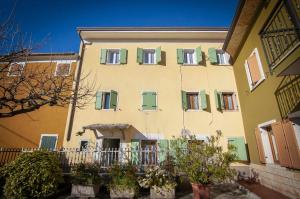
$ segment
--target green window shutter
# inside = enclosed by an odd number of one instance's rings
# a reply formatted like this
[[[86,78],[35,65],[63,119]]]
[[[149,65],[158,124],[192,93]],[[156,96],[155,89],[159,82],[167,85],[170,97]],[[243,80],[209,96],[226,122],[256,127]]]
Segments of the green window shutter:
[[[112,90],[111,89],[110,96],[110,108],[116,110],[117,104],[117,97],[118,93],[116,91]]]
[[[196,58],[197,64],[200,64],[202,61],[202,55],[201,46],[200,46],[196,48]]]
[[[163,140],[158,140],[159,153],[158,156],[159,162],[163,162],[166,158],[169,151],[169,141],[165,139],[161,139]]]
[[[95,109],[100,110],[102,107],[102,92],[97,91],[96,96]]]
[[[218,63],[216,49],[214,48],[209,48],[208,50],[208,54],[210,62],[210,63],[214,65]]]
[[[201,100],[201,107],[203,110],[207,109],[207,105],[206,94],[205,90],[201,90],[199,94],[200,96],[199,97]]]
[[[161,61],[161,47],[157,47],[159,48],[156,48],[155,52],[156,58],[156,64],[160,63]]]
[[[144,92],[143,95],[143,104],[142,106],[143,110],[155,110],[157,106],[156,103],[156,93],[154,92]]]
[[[177,49],[177,63],[179,64],[183,64],[183,63],[184,59],[183,61],[184,56],[183,53],[183,49]]]
[[[238,157],[238,161],[239,160],[247,161],[248,159],[246,149],[245,140],[244,142],[244,137],[231,137],[229,138],[228,139],[228,144],[230,144],[234,146],[235,146],[236,150],[236,153]]]
[[[106,62],[107,53],[107,49],[101,49],[100,63],[103,64],[107,63]]]
[[[137,48],[137,63],[142,64],[143,62],[143,49],[141,48]]]
[[[214,91],[215,99],[216,107],[219,111],[221,108],[221,104],[219,92],[216,90]]]
[[[221,109],[224,109],[224,104],[223,99],[222,92],[220,92],[218,93],[220,102]]]
[[[120,51],[120,63],[122,64],[126,64],[127,62],[127,49],[123,49],[123,47]]]
[[[140,140],[136,139],[132,139],[131,142],[131,159],[132,163],[137,165],[138,163],[139,165],[139,150]]]
[[[50,149],[55,149],[56,141],[57,141],[57,137],[55,136],[42,136],[41,144],[40,147],[43,148],[48,149],[52,150]]]
[[[187,110],[188,106],[187,101],[187,95],[185,91],[181,91],[182,99],[182,106],[183,110]]]

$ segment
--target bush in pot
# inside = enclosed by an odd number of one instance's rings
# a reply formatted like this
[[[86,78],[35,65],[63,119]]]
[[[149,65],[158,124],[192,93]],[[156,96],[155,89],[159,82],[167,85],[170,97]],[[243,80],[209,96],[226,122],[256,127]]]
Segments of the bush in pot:
[[[139,178],[139,182],[140,186],[146,188],[150,188],[150,198],[155,199],[164,198],[171,199],[175,198],[175,185],[176,187],[175,177],[174,173],[167,169],[162,166],[153,166],[155,167],[151,167],[146,170],[145,175]]]
[[[72,180],[72,190],[71,195],[75,197],[94,197],[98,194],[100,185],[100,180],[101,180],[99,175],[100,173],[100,165],[96,163],[79,163],[72,168],[72,176],[71,174]]]
[[[176,164],[177,164],[179,171],[185,173],[188,177],[193,189],[194,194],[194,198],[198,199],[202,198],[204,199],[209,198],[209,185],[216,183],[220,183],[230,179],[235,175],[235,171],[230,168],[230,164],[235,161],[237,157],[235,152],[235,148],[231,145],[228,146],[228,149],[225,153],[220,145],[221,132],[217,130],[217,135],[207,137],[207,141],[200,141],[192,136],[188,138],[186,137],[178,138],[175,143]]]
[[[63,182],[63,178],[62,171],[59,165],[59,161],[57,156],[54,152],[40,151],[34,151],[21,154],[18,158],[1,168],[0,173],[5,178],[4,193],[5,198],[17,199],[24,198],[48,198],[57,192],[58,185]]]
[[[138,189],[137,174],[136,176],[137,170],[129,161],[129,163],[119,164],[115,164],[109,169],[109,173],[111,180],[109,187],[110,191],[110,197],[113,198],[134,198],[134,197],[137,193]]]

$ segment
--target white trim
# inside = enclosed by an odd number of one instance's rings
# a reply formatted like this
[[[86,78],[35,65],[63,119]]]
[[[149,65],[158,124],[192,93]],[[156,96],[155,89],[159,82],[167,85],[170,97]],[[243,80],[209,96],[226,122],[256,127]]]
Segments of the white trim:
[[[106,60],[105,64],[108,65],[120,65],[121,53],[121,48],[110,48],[105,50],[107,50],[106,56]],[[118,51],[119,53],[119,58],[117,63],[109,63],[108,60],[108,52],[110,51]]]
[[[157,65],[156,60],[156,49],[150,48],[152,49],[142,49],[143,55],[142,53],[143,58],[143,62],[142,65]],[[145,63],[144,60],[145,62],[144,55],[144,51],[152,51],[153,49],[154,52],[154,54],[153,57],[154,55],[153,59],[154,63]]]
[[[259,53],[257,48],[255,48],[248,57],[245,61],[245,68],[248,81],[248,84],[251,92],[266,79],[263,69],[262,63],[260,58]],[[259,70],[261,78],[260,79],[254,86],[251,79],[251,76],[248,63],[247,60],[248,58],[254,54],[255,53],[256,58],[258,65]]]
[[[72,66],[71,63],[68,63],[63,61],[60,61],[56,62],[56,67],[54,75],[54,76],[58,77],[57,76],[65,77],[70,75],[71,70]],[[59,64],[69,64],[69,70],[67,74],[65,75],[57,75],[57,71]]]
[[[103,101],[103,94],[106,93],[110,93],[111,95],[111,90],[112,90],[114,89],[106,90],[108,89],[104,90],[100,90],[100,91],[102,94],[102,103]],[[115,91],[118,93],[117,96],[117,100],[116,111],[118,109],[119,103],[119,91],[118,90],[113,90]],[[101,107],[100,112],[101,110],[106,111],[115,111],[115,110],[111,108],[107,109],[104,109],[101,104]],[[109,104],[110,106],[111,96],[110,94]],[[99,111],[98,109],[97,111]]]
[[[24,70],[25,66],[26,63],[24,62],[14,62],[10,64],[9,69],[7,75],[7,76],[12,77],[14,77],[21,76]],[[10,74],[11,70],[11,68],[13,64],[22,65],[22,70],[21,70],[19,75],[12,75]]]
[[[272,125],[271,124],[276,122],[276,120],[274,119],[260,124],[258,124],[258,127],[261,128],[268,126]]]
[[[158,92],[154,90],[142,90],[141,95],[141,111],[147,111],[145,112],[152,111],[158,111]],[[143,107],[143,93],[147,93],[145,92],[155,92],[156,94],[156,109],[150,110],[144,110]]]
[[[185,112],[196,112],[203,111],[200,104],[200,98],[199,97],[200,91],[185,91],[187,96],[189,92],[190,93],[197,93],[198,103],[198,109],[188,109],[188,106]],[[187,100],[188,102],[188,99]]]
[[[81,139],[79,139],[79,151],[81,147],[81,142],[84,141],[88,142],[87,143],[87,147],[90,143],[89,139],[83,138]]]
[[[56,141],[54,149],[55,148],[57,147],[58,138],[58,134],[40,134],[40,136],[39,149],[41,147],[42,139],[43,135],[44,136],[56,137]]]
[[[238,99],[237,98],[237,92],[228,90],[224,90],[222,91],[218,91],[221,93],[222,97],[222,100],[224,105],[223,94],[232,94],[232,97],[233,109],[226,109],[223,107],[221,107],[223,112],[225,111],[226,112],[234,112],[239,111]]]
[[[182,66],[199,66],[199,64],[197,64],[196,49],[192,49],[188,48],[190,49],[183,49],[183,57],[186,50],[187,51],[193,51],[193,63],[184,63],[184,56],[183,58],[183,62]]]

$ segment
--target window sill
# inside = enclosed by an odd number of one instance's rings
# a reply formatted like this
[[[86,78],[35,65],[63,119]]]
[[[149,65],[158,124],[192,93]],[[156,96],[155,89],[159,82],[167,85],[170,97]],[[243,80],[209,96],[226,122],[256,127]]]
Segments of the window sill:
[[[140,65],[158,65],[160,64],[154,63],[143,63]]]
[[[186,112],[199,112],[203,110],[200,109],[187,109]]]
[[[238,112],[240,110],[238,109],[232,110],[228,110],[222,109],[222,112]]]
[[[149,110],[151,109],[147,110],[141,109],[141,111],[146,112],[154,112],[159,110],[157,109]]]
[[[253,92],[263,81],[267,78],[264,77],[262,78],[253,86],[250,85],[250,92]]]
[[[198,64],[189,64],[186,63],[182,64],[182,66],[201,66]]]
[[[99,109],[102,111],[115,111],[115,109]],[[116,110],[117,110],[117,109],[116,108]]]
[[[121,63],[106,63],[103,65],[121,65]]]

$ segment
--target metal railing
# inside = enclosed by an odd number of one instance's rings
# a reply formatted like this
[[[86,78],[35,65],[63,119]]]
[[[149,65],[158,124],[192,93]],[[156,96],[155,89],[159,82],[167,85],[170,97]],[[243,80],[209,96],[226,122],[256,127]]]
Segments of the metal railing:
[[[59,149],[51,150],[51,152],[56,153],[60,162],[61,167],[64,173],[69,173],[73,166],[79,163],[97,163],[103,168],[107,168],[111,166],[116,163],[124,163],[130,161],[140,169],[142,170],[146,167],[156,165],[163,161],[167,156],[167,155],[173,153],[168,150],[159,150],[155,147],[151,148],[135,148],[116,148],[94,149],[87,149],[81,150],[78,148],[63,148]],[[0,148],[0,167],[14,160],[23,153],[34,152],[32,151],[42,150],[38,148]]]
[[[282,118],[286,118],[291,111],[292,111],[299,105],[300,101],[300,75],[296,75],[292,76],[285,76],[277,89],[276,88],[275,95],[278,104],[281,115]]]
[[[300,36],[299,17],[297,14],[297,10],[299,13],[299,8],[294,6],[296,0],[289,0],[285,1],[282,1],[278,4],[273,13],[269,19],[260,33],[261,40],[264,47],[268,62],[271,69],[281,62],[288,54],[298,47],[300,43]]]

